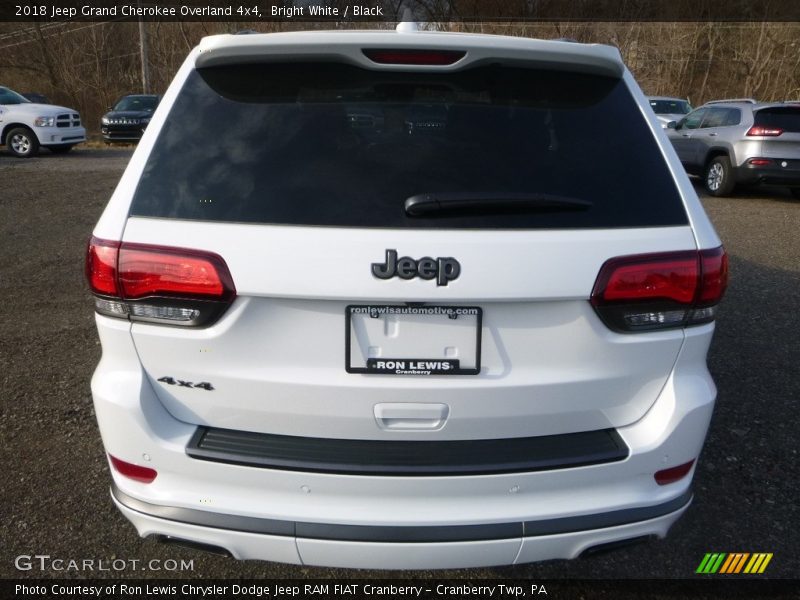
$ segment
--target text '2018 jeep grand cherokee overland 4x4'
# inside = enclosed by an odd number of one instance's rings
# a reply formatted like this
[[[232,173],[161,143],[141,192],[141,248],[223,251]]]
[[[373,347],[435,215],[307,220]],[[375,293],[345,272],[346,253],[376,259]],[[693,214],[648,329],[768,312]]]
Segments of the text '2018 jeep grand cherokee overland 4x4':
[[[239,558],[346,567],[422,568],[509,564],[576,556],[590,548],[650,536],[663,536],[691,502],[690,482],[711,416],[716,390],[704,363],[728,264],[720,243],[644,95],[612,47],[494,36],[387,32],[314,33],[207,37],[188,57],[157,111],[91,238],[86,261],[104,355],[91,381],[97,417],[113,475],[113,500],[142,536],[154,534],[222,548]]]

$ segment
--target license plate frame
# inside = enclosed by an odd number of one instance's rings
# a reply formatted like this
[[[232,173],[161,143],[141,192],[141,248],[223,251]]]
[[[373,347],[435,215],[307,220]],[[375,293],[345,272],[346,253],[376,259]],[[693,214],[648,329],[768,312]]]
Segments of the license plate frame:
[[[377,375],[409,376],[414,377],[448,375],[478,375],[481,370],[481,349],[483,308],[475,306],[435,305],[382,304],[350,304],[345,307],[345,369],[347,373]],[[474,367],[461,367],[461,362],[467,362],[460,358],[400,357],[380,357],[381,361],[405,363],[401,368],[370,368],[369,363],[379,359],[367,356],[364,360],[365,366],[355,366],[351,364],[353,336],[352,318],[354,314],[368,314],[372,318],[373,311],[379,313],[377,319],[386,314],[387,309],[392,314],[407,314],[439,317],[443,319],[454,319],[451,315],[456,314],[455,319],[464,316],[475,317],[475,354]],[[444,369],[441,363],[438,369],[410,368],[416,364],[428,362],[451,363],[450,368]],[[457,314],[453,312],[466,310],[475,311],[471,314],[461,312]],[[429,309],[436,312],[420,312]]]

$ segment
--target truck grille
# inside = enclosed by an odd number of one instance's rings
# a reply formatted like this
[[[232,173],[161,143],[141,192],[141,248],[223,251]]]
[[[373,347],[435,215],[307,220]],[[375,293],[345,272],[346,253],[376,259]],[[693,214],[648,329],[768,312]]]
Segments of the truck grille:
[[[80,116],[76,113],[69,114],[68,112],[64,114],[59,114],[56,119],[56,123],[57,127],[62,128],[79,127],[81,124]]]

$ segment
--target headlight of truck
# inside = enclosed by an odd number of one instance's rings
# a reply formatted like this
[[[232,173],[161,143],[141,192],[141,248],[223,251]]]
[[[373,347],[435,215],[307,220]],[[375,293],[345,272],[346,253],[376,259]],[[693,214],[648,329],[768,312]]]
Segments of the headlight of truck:
[[[107,125],[110,123],[110,119],[107,117],[103,116],[101,119],[101,124],[103,125]]]
[[[50,127],[54,126],[55,122],[55,117],[51,116],[49,117],[37,117],[34,122],[35,126],[40,127]]]

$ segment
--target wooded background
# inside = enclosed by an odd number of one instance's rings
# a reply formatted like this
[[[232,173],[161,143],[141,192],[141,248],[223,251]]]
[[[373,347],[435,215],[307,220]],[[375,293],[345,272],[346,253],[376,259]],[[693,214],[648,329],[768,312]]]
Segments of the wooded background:
[[[752,97],[762,101],[800,99],[800,23],[755,22],[617,23],[480,23],[430,23],[429,28],[544,38],[567,38],[616,46],[646,94],[685,97],[696,106],[713,98]],[[0,83],[17,91],[43,93],[54,103],[78,109],[90,133],[98,133],[100,116],[122,95],[143,92],[139,48],[139,25],[134,22],[29,23],[0,23]],[[203,36],[249,29],[266,32],[313,29],[353,28],[353,24],[289,22],[262,23],[186,22],[145,22],[149,61],[150,93],[163,93],[186,55]],[[392,29],[393,22],[354,25],[376,29]]]

